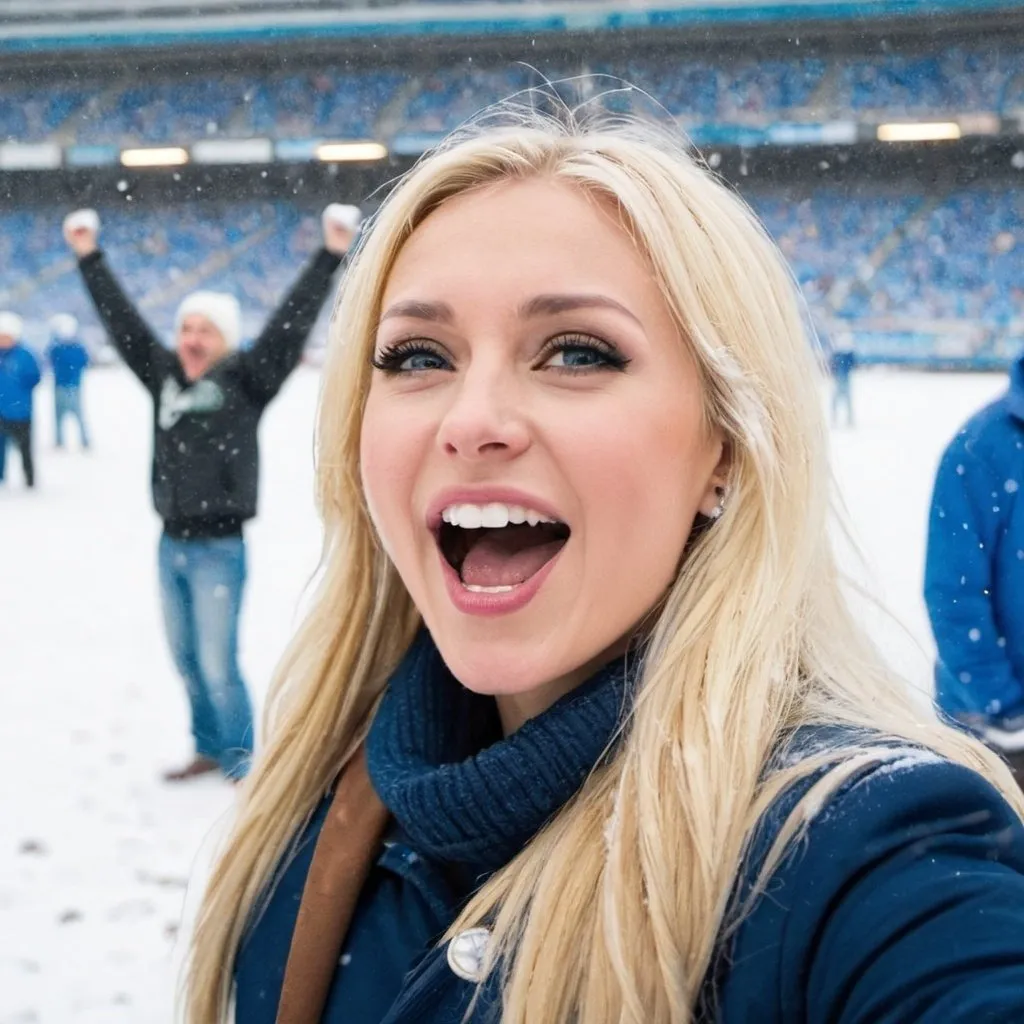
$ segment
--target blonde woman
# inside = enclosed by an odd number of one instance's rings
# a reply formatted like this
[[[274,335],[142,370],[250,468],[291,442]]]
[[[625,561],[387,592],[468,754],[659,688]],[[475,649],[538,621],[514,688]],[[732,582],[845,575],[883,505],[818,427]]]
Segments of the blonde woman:
[[[792,280],[776,250],[745,206],[674,144],[643,128],[531,119],[464,132],[416,167],[384,203],[343,284],[319,421],[319,493],[326,537],[321,592],[280,673],[270,711],[268,746],[247,785],[238,821],[213,875],[196,929],[186,1005],[191,1023],[453,1024],[458,1021],[545,1024],[974,1022],[1024,1020],[1024,807],[1005,767],[978,743],[921,712],[884,667],[845,605],[826,533],[829,475],[815,369]]]

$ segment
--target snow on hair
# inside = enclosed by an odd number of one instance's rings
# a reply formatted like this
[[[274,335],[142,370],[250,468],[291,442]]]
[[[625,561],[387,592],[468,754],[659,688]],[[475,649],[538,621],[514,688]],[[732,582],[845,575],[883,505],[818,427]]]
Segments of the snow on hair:
[[[271,887],[278,867],[331,781],[364,736],[378,696],[418,625],[416,610],[373,533],[359,481],[359,437],[375,323],[389,270],[406,239],[430,212],[457,195],[505,181],[541,175],[579,187],[618,212],[624,228],[647,258],[701,372],[707,419],[729,439],[731,514],[693,538],[668,597],[653,619],[634,707],[610,763],[595,771],[576,798],[470,901],[450,932],[486,921],[494,926],[493,963],[502,969],[504,1024],[689,1022],[722,934],[743,911],[729,900],[753,826],[773,798],[795,779],[830,761],[839,767],[813,788],[819,803],[844,779],[842,764],[873,756],[875,739],[786,764],[776,759],[785,738],[804,722],[842,722],[930,749],[986,772],[1021,812],[1024,805],[1005,769],[981,745],[921,714],[902,684],[891,675],[847,608],[828,535],[829,473],[815,362],[796,286],[784,261],[751,211],[667,130],[558,106],[552,116],[516,104],[490,111],[423,159],[394,189],[363,234],[344,281],[333,328],[318,425],[318,495],[326,535],[318,596],[277,674],[267,712],[265,752],[257,761],[233,836],[213,873],[193,947],[186,1009],[193,1024],[227,1019],[233,959],[243,931]],[[787,825],[769,870],[806,820],[802,803]]]

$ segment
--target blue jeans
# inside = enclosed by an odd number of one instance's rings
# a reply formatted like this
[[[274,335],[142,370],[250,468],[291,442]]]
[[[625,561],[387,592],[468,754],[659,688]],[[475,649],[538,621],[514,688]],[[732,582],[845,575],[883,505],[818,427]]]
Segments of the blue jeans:
[[[239,618],[246,575],[246,550],[242,537],[211,539],[179,540],[162,535],[159,547],[159,576],[166,633],[175,664],[187,686],[196,754],[216,760],[228,777],[241,777],[247,772],[253,748],[254,732],[250,699],[238,665]]]
[[[838,426],[840,409],[845,409],[847,427],[854,427],[854,416],[852,400],[852,387],[850,377],[846,377],[835,377],[834,382],[834,388],[832,402],[832,421],[834,426]]]
[[[89,438],[82,411],[81,394],[81,387],[58,387],[54,389],[56,427],[55,438],[57,446],[64,447],[63,423],[66,416],[70,416],[77,421],[81,442],[83,448],[89,448]]]

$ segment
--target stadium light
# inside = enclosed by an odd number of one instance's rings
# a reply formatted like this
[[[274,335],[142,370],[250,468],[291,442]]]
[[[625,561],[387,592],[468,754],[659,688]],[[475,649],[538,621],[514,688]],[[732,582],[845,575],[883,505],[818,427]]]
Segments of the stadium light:
[[[379,143],[373,142],[333,142],[320,144],[316,149],[316,158],[323,162],[347,162],[378,161],[386,158],[388,154],[386,147]]]
[[[961,138],[961,128],[957,122],[922,122],[918,123],[891,123],[878,125],[877,137],[880,142],[916,142],[957,140]]]
[[[183,165],[189,162],[189,153],[182,147],[163,147],[161,148],[142,148],[122,150],[120,158],[122,165],[128,167],[159,167]]]

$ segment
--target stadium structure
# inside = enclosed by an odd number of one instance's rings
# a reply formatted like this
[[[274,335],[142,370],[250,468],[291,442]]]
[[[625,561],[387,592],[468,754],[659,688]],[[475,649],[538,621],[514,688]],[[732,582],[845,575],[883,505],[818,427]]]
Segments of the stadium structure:
[[[409,0],[7,0],[0,5],[0,304],[24,315],[30,340],[42,344],[46,319],[56,309],[74,312],[97,344],[102,336],[60,236],[63,213],[85,204],[101,211],[111,259],[152,321],[167,332],[180,297],[197,286],[232,290],[242,299],[251,335],[317,241],[318,210],[331,199],[374,206],[397,175],[454,126],[493,102],[546,81],[566,81],[571,96],[676,125],[756,210],[789,258],[822,337],[852,336],[865,362],[983,369],[1005,365],[1024,346],[1024,4],[1002,0],[507,0],[500,2]]]

